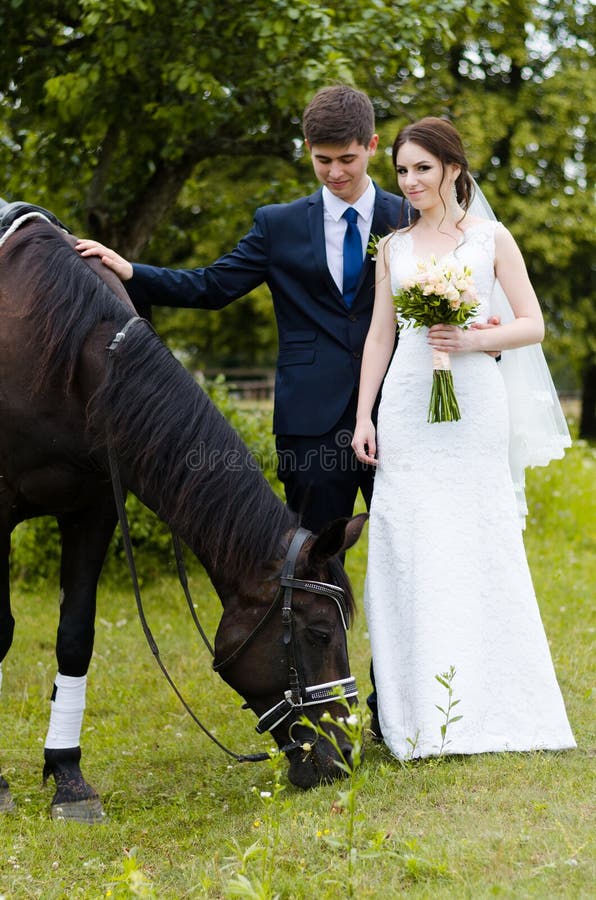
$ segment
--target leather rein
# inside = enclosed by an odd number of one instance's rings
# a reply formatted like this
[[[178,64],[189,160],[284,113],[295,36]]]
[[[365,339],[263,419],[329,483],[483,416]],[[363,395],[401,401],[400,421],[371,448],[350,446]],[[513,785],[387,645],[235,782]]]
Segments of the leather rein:
[[[283,641],[287,656],[289,688],[284,692],[283,699],[261,715],[255,727],[259,734],[272,730],[292,716],[289,734],[305,708],[330,702],[342,691],[345,698],[357,697],[356,679],[351,676],[316,685],[307,686],[294,624],[293,589],[302,590],[329,598],[336,603],[344,631],[349,629],[349,613],[343,589],[339,586],[318,581],[297,579],[294,575],[296,562],[301,549],[312,532],[299,526],[291,541],[279,577],[279,587],[273,601],[253,630],[229,656],[213,663],[214,671],[219,672],[236,662],[276,611],[280,608],[283,630]],[[216,738],[199,719],[181,693],[164,664],[145,615],[134,558],[119,467],[110,428],[108,423],[106,442],[111,481],[128,565],[131,576],[138,614],[146,640],[165,678],[187,712],[209,739],[228,755],[240,762],[258,762],[270,759],[270,753],[239,754],[229,749]],[[172,533],[179,577],[195,624],[209,652],[214,656],[214,651],[199,621],[189,591],[179,538]],[[152,328],[147,320],[135,315],[116,334],[108,346],[108,375],[113,366],[116,351],[125,339],[130,328],[140,322]],[[293,740],[279,750],[286,753],[302,748],[302,741]]]

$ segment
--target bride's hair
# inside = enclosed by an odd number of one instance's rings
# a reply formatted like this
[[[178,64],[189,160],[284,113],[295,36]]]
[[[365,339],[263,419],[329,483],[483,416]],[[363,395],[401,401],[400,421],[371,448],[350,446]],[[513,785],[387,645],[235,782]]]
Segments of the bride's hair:
[[[457,200],[463,209],[467,210],[471,203],[473,195],[473,180],[469,170],[469,166],[460,136],[452,124],[444,118],[428,116],[414,123],[407,125],[400,130],[393,144],[392,151],[392,160],[395,169],[400,148],[407,142],[418,144],[441,161],[444,170],[446,165],[455,164],[460,167],[460,173],[455,182]]]

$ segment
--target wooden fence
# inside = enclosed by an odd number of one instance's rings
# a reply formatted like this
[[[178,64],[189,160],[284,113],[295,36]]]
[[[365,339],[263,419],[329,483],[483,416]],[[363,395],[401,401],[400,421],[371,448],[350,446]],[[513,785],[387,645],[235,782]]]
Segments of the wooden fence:
[[[231,394],[243,400],[269,400],[273,398],[274,382],[274,373],[273,369],[257,368],[223,368],[219,369],[209,369],[204,372],[205,378],[214,379],[218,374],[223,374],[230,389]]]

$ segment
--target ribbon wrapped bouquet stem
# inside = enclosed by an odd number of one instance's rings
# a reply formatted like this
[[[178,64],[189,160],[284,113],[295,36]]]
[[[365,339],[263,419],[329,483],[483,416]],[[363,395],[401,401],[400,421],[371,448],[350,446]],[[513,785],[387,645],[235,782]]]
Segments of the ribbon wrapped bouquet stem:
[[[453,377],[451,369],[449,353],[433,349],[432,353],[433,371],[433,379],[427,419],[429,423],[461,420],[461,415],[454,387]]]

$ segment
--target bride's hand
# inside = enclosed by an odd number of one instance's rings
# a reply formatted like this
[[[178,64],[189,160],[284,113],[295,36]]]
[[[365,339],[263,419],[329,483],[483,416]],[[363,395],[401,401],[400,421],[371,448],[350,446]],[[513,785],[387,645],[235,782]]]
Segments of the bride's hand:
[[[480,350],[476,336],[479,331],[491,329],[501,324],[499,317],[492,317],[485,323],[473,323],[468,330],[457,326],[445,324],[434,325],[429,329],[428,342],[433,349],[445,352],[470,352]],[[500,351],[482,350],[488,355],[496,358],[500,356]]]
[[[439,324],[431,327],[428,333],[428,343],[434,350],[446,352],[469,352],[477,349],[475,337],[470,331],[457,326],[445,324]]]
[[[127,281],[131,279],[133,275],[133,269],[131,263],[109,248],[108,248],[96,241],[88,239],[79,239],[74,247],[83,257],[98,256],[104,265],[114,271],[121,281]]]
[[[354,434],[352,442],[352,447],[357,457],[360,462],[372,465],[377,465],[376,452],[376,431],[371,419],[365,421],[356,423]]]

